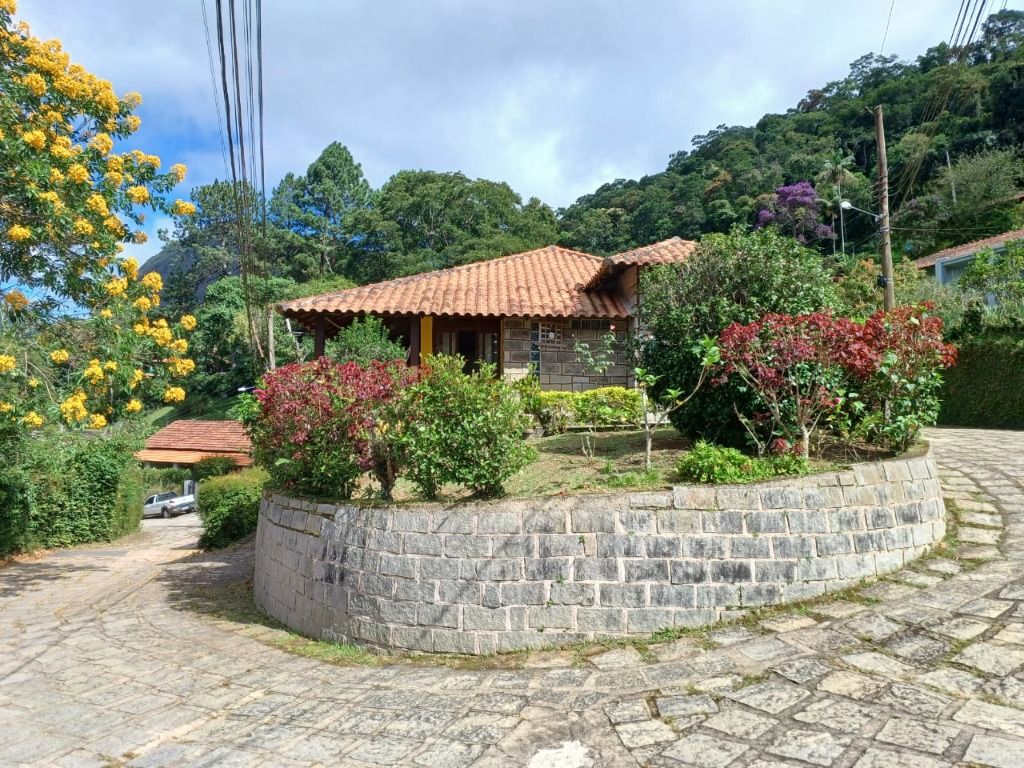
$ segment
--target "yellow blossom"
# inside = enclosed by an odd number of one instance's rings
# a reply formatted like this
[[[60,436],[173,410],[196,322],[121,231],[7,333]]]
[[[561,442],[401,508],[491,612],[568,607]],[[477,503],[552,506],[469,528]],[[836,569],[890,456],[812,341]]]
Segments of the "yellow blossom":
[[[93,358],[83,372],[83,376],[92,384],[95,385],[100,383],[104,380],[105,376],[102,366],[100,364],[99,360]]]
[[[188,350],[188,342],[184,339],[176,339],[168,345],[171,350],[179,354],[185,354]]]
[[[71,140],[68,136],[62,135],[55,137],[51,146],[50,153],[55,157],[59,159],[66,159],[72,156],[74,153]]]
[[[0,354],[0,374],[8,373],[16,368],[16,359],[10,355]]]
[[[141,118],[135,115],[131,115],[126,118],[124,126],[128,132],[133,133],[137,131],[142,123]]]
[[[60,404],[59,408],[65,420],[71,423],[79,422],[88,417],[89,413],[85,406],[87,398],[84,392],[80,390],[67,398]]]
[[[153,292],[160,292],[163,287],[162,278],[160,273],[154,271],[146,274],[141,280],[141,284]]]
[[[22,83],[34,96],[41,96],[47,91],[46,83],[43,77],[37,73],[32,72],[22,78]]]
[[[142,102],[142,97],[139,93],[135,92],[130,92],[125,94],[123,98],[124,102],[133,108],[139,106]]]
[[[120,266],[122,273],[131,280],[137,280],[138,272],[139,265],[137,260],[131,257],[127,257],[120,262]]]
[[[112,278],[104,284],[104,288],[108,294],[113,297],[118,297],[124,295],[128,286],[128,280],[125,278]]]
[[[33,429],[41,427],[44,423],[44,418],[34,411],[29,411],[22,419],[26,426]]]
[[[113,147],[113,141],[109,135],[105,133],[99,133],[90,141],[90,145],[103,155],[105,155],[109,153]]]
[[[108,170],[113,172],[122,173],[124,169],[124,164],[123,157],[116,155],[111,155],[106,159],[106,163]]]
[[[160,346],[167,346],[171,344],[173,340],[173,334],[167,327],[154,327],[149,330],[149,334],[156,344]]]
[[[79,183],[84,183],[88,181],[89,177],[88,171],[83,165],[77,164],[73,164],[68,169],[67,176],[72,182]]]
[[[23,310],[28,307],[30,302],[22,292],[16,289],[13,289],[7,293],[4,297],[5,302],[12,310],[19,311]]]
[[[111,232],[119,235],[123,233],[124,229],[123,224],[119,218],[115,216],[108,216],[103,220],[104,227]]]
[[[175,358],[168,359],[167,364],[173,375],[177,377],[184,377],[194,371],[196,366],[193,360],[185,358]]]
[[[23,142],[37,151],[45,148],[46,144],[46,135],[40,130],[32,130],[24,133],[21,138]]]
[[[9,238],[15,242],[21,242],[29,239],[32,235],[31,230],[27,227],[17,224],[10,227],[7,232]]]
[[[147,320],[144,317],[141,322],[135,323],[133,326],[133,330],[137,335],[144,336],[149,334],[150,328]]]
[[[171,403],[182,402],[185,398],[186,394],[183,388],[177,387],[170,387],[164,392],[163,399],[165,403]]]
[[[70,358],[68,351],[63,349],[58,349],[50,352],[50,358],[53,363],[58,364],[66,363]]]
[[[103,178],[113,187],[120,187],[123,182],[124,178],[122,173],[117,171],[108,171]]]
[[[132,398],[126,404],[124,409],[126,413],[136,413],[142,410],[142,404],[140,400]]]
[[[0,413],[9,413],[13,410],[14,406],[11,404],[6,402],[0,401]]]
[[[133,390],[143,381],[144,377],[144,372],[140,369],[135,369],[129,382],[129,389]]]
[[[148,240],[148,235],[140,230],[135,232],[132,238],[134,243],[139,244],[145,244]]]
[[[50,182],[54,184],[58,184],[64,181],[64,174],[60,169],[56,168],[52,168],[50,171],[49,178]]]
[[[90,222],[83,218],[79,218],[74,221],[73,226],[73,230],[75,234],[81,237],[87,237],[92,235],[94,230],[93,226]]]
[[[105,416],[101,414],[91,414],[88,426],[89,429],[96,430],[102,429],[107,426],[107,420]]]
[[[191,202],[183,200],[176,200],[172,206],[172,213],[181,216],[190,216],[196,214],[196,206]]]
[[[187,168],[183,163],[175,163],[170,168],[170,173],[175,177],[176,181],[180,183],[186,178]]]
[[[150,311],[152,308],[152,303],[149,298],[143,296],[138,298],[133,302],[133,306],[139,311],[143,313]]]
[[[98,316],[102,318],[108,320],[113,318],[113,312],[109,308],[105,308],[99,311]]]
[[[103,363],[103,369],[106,371],[116,372],[118,368],[118,362],[111,360],[109,360]]]
[[[148,189],[144,186],[138,185],[127,188],[126,193],[128,197],[133,203],[139,204],[143,204],[149,201],[150,197]]]
[[[186,314],[181,317],[180,320],[181,327],[186,331],[192,332],[197,327],[197,319],[192,315]]]
[[[30,377],[27,381],[27,386],[31,389],[36,389],[40,384],[40,380],[34,377]]]
[[[86,201],[86,207],[91,211],[101,216],[106,216],[108,213],[108,208],[106,199],[100,193],[91,193]]]
[[[55,213],[59,213],[64,209],[64,205],[58,193],[55,191],[49,190],[44,192],[39,195],[40,199],[47,201],[53,208]]]

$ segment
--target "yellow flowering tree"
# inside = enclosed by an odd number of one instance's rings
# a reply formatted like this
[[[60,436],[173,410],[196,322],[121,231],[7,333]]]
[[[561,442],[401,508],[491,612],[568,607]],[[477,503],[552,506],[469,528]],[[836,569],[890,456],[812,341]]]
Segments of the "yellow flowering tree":
[[[137,150],[116,154],[116,142],[134,133],[142,122],[133,112],[142,99],[136,94],[116,95],[111,85],[70,61],[59,41],[35,39],[25,23],[14,23],[15,0],[0,0],[0,436],[58,421],[68,426],[100,429],[120,417],[141,411],[148,402],[179,402],[186,394],[181,382],[195,367],[188,355],[188,333],[195,328],[195,318],[160,318],[160,274],[138,275],[138,262],[122,254],[125,244],[145,240],[141,227],[147,207],[182,217],[195,211],[190,202],[167,200],[167,193],[186,176],[181,164],[160,173],[161,159]]]

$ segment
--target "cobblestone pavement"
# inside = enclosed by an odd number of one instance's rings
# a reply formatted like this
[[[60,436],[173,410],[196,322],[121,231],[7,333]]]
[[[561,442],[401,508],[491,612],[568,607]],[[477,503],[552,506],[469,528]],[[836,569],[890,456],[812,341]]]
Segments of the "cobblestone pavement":
[[[571,768],[618,766],[933,768],[972,766],[1024,767],[1024,433],[938,430],[930,434],[948,495],[961,509],[959,559],[931,558],[849,597],[714,630],[706,637],[604,651],[574,666],[572,654],[537,654],[522,669],[470,671],[435,667],[339,667],[289,654],[263,641],[274,629],[197,614],[187,603],[208,584],[243,580],[251,570],[251,548],[190,558],[197,534],[195,516],[145,522],[142,534],[106,547],[62,552],[0,570],[0,765],[83,766],[378,766],[382,765]]]

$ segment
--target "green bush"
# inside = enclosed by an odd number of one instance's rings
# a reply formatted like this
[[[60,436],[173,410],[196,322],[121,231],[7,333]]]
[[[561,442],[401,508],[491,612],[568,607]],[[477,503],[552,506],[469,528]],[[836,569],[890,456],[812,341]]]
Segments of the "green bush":
[[[504,482],[533,458],[536,453],[525,442],[524,433],[529,427],[529,420],[517,391],[508,383],[496,377],[492,366],[484,365],[468,375],[463,372],[464,362],[460,357],[434,356],[425,361],[423,379],[406,389],[401,408],[407,417],[402,438],[408,476],[427,498],[434,498],[445,483],[459,484],[482,496],[502,494]]]
[[[638,308],[640,324],[650,335],[640,348],[643,368],[659,379],[652,393],[658,399],[668,388],[690,393],[695,388],[702,371],[701,356],[693,351],[694,343],[705,337],[716,338],[731,322],[752,323],[767,313],[802,314],[837,306],[839,302],[833,280],[819,253],[769,228],[748,232],[739,227],[728,234],[707,234],[685,264],[653,266],[642,278],[642,301]],[[743,446],[747,436],[736,415],[735,404],[743,414],[753,410],[752,395],[733,382],[720,386],[704,386],[685,407],[675,410],[670,417],[674,426],[687,436]]]
[[[237,464],[234,458],[226,456],[211,456],[196,462],[193,466],[192,474],[197,481],[220,476],[228,474],[236,469]]]
[[[616,386],[610,386],[587,390],[576,395],[576,416],[579,422],[598,426],[621,425],[637,425],[643,420],[641,397],[639,390]]]
[[[763,458],[751,457],[734,448],[717,446],[704,441],[698,441],[691,450],[681,456],[676,465],[677,475],[680,481],[707,484],[730,484],[754,482],[774,477],[807,474],[810,470],[805,458],[791,454],[775,455]]]
[[[1013,429],[1024,429],[1024,331],[990,331],[980,335],[960,341],[956,365],[944,373],[944,383],[941,394],[942,402],[939,418],[939,424],[969,427]]]
[[[405,360],[408,352],[401,343],[391,339],[389,331],[378,317],[369,316],[361,320],[357,318],[339,331],[336,337],[329,342],[326,349],[328,357],[338,362],[354,362],[365,367],[374,360],[381,361]]]
[[[256,529],[262,492],[268,478],[267,473],[260,469],[247,469],[240,472],[208,479],[199,484],[198,510],[203,530],[200,540],[200,545],[207,548],[223,547],[244,537]]]
[[[145,495],[155,494],[172,490],[180,491],[185,481],[191,479],[192,475],[190,469],[146,467],[142,469],[142,478],[145,489]]]
[[[565,391],[542,391],[539,395],[539,410],[537,414],[538,421],[548,434],[559,434],[565,432],[570,426],[576,422],[576,393]]]
[[[24,471],[16,467],[0,468],[0,557],[4,557],[15,553],[32,549],[34,544],[31,537],[32,508],[34,499],[30,479]]]

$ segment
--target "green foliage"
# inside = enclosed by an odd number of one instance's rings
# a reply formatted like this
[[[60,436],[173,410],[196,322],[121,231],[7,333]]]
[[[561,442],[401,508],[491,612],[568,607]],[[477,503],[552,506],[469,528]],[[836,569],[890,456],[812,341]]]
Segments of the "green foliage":
[[[168,467],[164,468],[147,467],[142,469],[142,480],[144,488],[144,496],[173,490],[180,492],[184,482],[192,477],[190,469]]]
[[[680,481],[707,484],[756,482],[774,477],[808,474],[811,470],[805,458],[791,454],[773,455],[761,458],[747,456],[735,448],[718,446],[704,441],[698,441],[691,450],[683,454],[677,462],[676,471]]]
[[[576,422],[577,393],[565,391],[541,391],[537,403],[538,408],[536,415],[539,422],[547,434],[557,434],[565,432],[568,428]]]
[[[638,425],[643,419],[640,391],[616,386],[609,386],[584,391],[576,394],[576,417],[579,422],[593,424],[599,426],[622,425]]]
[[[265,471],[257,468],[205,480],[199,485],[198,511],[202,524],[203,532],[200,539],[200,545],[207,548],[220,548],[240,539],[254,531],[257,526],[259,506],[263,488],[269,478]]]
[[[194,463],[192,473],[195,480],[200,481],[210,478],[222,476],[230,473],[236,469],[237,465],[234,458],[226,456],[211,456]]]
[[[517,392],[510,384],[495,376],[492,365],[481,365],[480,369],[469,374],[463,372],[464,360],[459,357],[433,356],[426,361],[424,378],[407,389],[402,405],[408,417],[403,438],[409,477],[426,497],[435,498],[443,484],[450,483],[459,484],[482,496],[501,495],[505,481],[535,457],[533,449],[526,444],[524,434],[530,425]]]
[[[142,446],[138,436],[122,429],[107,437],[53,432],[40,435],[24,447],[18,475],[29,478],[32,491],[27,500],[30,516],[28,528],[19,537],[22,542],[41,547],[67,546],[96,541],[108,541],[136,530],[140,520],[145,489],[142,474],[132,453]]]
[[[384,361],[405,360],[407,356],[406,348],[398,341],[393,340],[383,322],[375,316],[368,316],[363,319],[356,319],[340,330],[335,338],[328,343],[326,350],[328,357],[339,362],[354,362],[364,366],[375,360]]]
[[[989,331],[960,342],[957,364],[945,373],[945,377],[939,423],[944,425],[1000,429],[1024,429],[1024,328],[1015,330]]]
[[[0,558],[23,551],[31,550],[34,546],[31,529],[34,496],[29,476],[18,467],[5,467],[0,470]]]
[[[644,369],[658,380],[651,394],[658,399],[667,391],[692,392],[706,369],[701,351],[693,348],[694,339],[715,338],[732,322],[751,323],[767,313],[804,314],[839,305],[834,282],[818,254],[769,228],[747,233],[737,228],[728,235],[708,235],[685,264],[654,267],[644,277],[641,290],[645,300],[639,305],[639,324],[651,334],[640,350]],[[685,407],[673,411],[670,418],[674,426],[687,436],[704,438],[727,444],[744,444],[745,433],[736,416],[736,405],[743,412],[751,412],[751,395],[740,386],[728,383],[722,386],[703,386]]]

